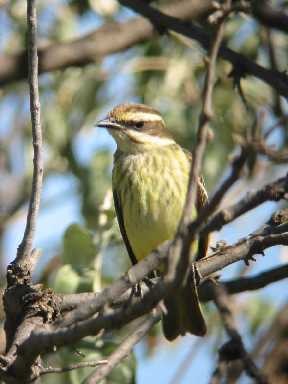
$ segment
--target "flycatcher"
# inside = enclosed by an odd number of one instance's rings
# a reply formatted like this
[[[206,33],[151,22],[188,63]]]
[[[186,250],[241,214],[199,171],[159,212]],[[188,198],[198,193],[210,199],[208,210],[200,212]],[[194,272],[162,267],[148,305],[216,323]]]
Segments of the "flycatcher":
[[[112,180],[114,201],[119,227],[130,258],[133,264],[145,257],[162,243],[174,238],[182,213],[187,191],[189,174],[191,163],[191,154],[179,146],[166,128],[164,121],[158,111],[148,106],[141,104],[122,104],[114,108],[104,120],[100,121],[97,125],[106,128],[116,141],[117,147],[114,157],[114,163]],[[190,276],[189,282],[163,301],[168,311],[163,316],[163,329],[165,337],[169,340],[173,340],[179,335],[183,335],[187,332],[200,336],[206,334],[206,325],[200,307],[196,289]],[[197,185],[197,203],[193,214],[194,218],[198,211],[207,201],[207,194],[201,178]],[[208,238],[202,238],[192,248],[196,254],[195,258],[205,257],[208,247]]]

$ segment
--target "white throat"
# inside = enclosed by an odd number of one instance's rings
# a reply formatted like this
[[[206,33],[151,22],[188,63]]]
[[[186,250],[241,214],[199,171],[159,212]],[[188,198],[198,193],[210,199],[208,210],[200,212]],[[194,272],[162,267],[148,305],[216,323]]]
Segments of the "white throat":
[[[130,129],[128,133],[124,133],[120,131],[112,130],[109,133],[113,136],[117,143],[118,148],[122,151],[125,152],[135,153],[155,149],[155,147],[162,147],[170,145],[176,143],[172,138],[166,137],[153,136],[142,132]]]

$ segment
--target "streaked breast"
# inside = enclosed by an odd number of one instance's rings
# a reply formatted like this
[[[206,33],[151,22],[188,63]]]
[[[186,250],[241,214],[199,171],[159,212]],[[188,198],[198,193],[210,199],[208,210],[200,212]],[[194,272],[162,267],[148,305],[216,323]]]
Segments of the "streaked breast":
[[[122,209],[125,228],[129,241],[137,259],[141,259],[163,242],[174,237],[180,218],[185,199],[187,187],[190,164],[185,152],[178,146],[174,145],[167,147],[131,155],[123,154],[117,156],[113,171],[113,186],[117,191],[120,198]]]

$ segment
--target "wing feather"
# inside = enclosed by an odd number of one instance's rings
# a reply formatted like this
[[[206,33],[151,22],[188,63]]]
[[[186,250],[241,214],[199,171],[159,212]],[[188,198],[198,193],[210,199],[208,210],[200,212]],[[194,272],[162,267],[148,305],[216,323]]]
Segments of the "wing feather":
[[[202,176],[201,175],[198,179],[197,187],[196,208],[198,212],[208,203],[208,195],[205,187],[204,180]],[[201,236],[199,239],[198,252],[196,260],[198,260],[206,256],[208,251],[209,241],[210,235],[205,235],[207,236]],[[192,156],[190,152],[186,150],[185,151],[185,152],[190,162],[192,161]]]
[[[121,234],[127,250],[128,254],[133,265],[137,264],[137,260],[130,244],[125,228],[123,215],[120,197],[115,189],[113,189],[113,194],[115,209],[118,222]]]

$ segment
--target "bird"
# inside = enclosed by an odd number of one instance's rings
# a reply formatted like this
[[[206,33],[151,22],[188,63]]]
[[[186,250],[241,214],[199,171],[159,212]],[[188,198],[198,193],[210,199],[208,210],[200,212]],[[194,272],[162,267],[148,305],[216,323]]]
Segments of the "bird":
[[[192,159],[191,153],[177,144],[159,112],[154,108],[144,104],[126,103],[115,106],[104,119],[97,123],[98,127],[107,129],[116,142],[117,148],[114,157],[112,176],[112,186],[115,209],[120,231],[132,264],[136,264],[164,242],[175,237],[185,202]],[[164,300],[165,310],[162,316],[163,332],[167,340],[172,341],[180,335],[183,336],[187,333],[199,336],[204,336],[206,332],[206,325],[198,299],[197,289],[190,275],[186,285],[179,287],[175,293],[168,295]],[[198,211],[208,202],[208,196],[201,176],[197,182],[197,199],[191,219],[195,218]],[[206,236],[193,243],[192,250],[196,253],[195,260],[206,256],[209,241]]]

